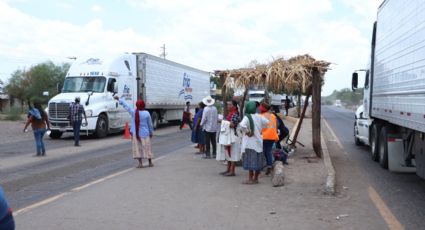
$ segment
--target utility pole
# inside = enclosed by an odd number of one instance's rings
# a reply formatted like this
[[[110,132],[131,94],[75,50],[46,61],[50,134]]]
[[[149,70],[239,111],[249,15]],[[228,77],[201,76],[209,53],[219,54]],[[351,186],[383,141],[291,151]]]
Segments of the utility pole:
[[[162,54],[161,52],[160,57],[164,58],[162,59],[166,59],[166,57],[167,53],[165,52],[166,48],[164,43],[162,47],[160,47],[162,51]]]

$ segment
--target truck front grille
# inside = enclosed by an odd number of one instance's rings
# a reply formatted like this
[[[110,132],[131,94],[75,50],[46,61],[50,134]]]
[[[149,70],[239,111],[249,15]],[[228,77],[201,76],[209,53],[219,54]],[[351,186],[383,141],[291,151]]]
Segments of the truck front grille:
[[[67,120],[69,109],[70,103],[59,103],[51,102],[49,105],[49,118],[52,119],[63,119]]]

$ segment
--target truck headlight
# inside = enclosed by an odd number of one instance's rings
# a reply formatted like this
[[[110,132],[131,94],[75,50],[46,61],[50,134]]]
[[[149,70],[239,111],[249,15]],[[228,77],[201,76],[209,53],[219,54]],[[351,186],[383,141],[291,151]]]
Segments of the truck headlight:
[[[92,110],[88,109],[90,110],[85,110],[86,115],[87,117],[91,117],[93,114],[93,110]]]

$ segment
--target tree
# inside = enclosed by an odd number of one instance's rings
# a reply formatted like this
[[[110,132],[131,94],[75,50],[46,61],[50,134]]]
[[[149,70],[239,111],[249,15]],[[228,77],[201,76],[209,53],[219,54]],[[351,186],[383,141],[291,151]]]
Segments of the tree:
[[[6,86],[6,90],[11,97],[14,98],[20,99],[23,104],[24,101],[31,102],[29,101],[39,100],[42,102],[47,102],[51,97],[57,93],[57,85],[63,82],[66,74],[70,66],[70,63],[64,63],[60,65],[55,65],[53,62],[49,61],[31,67],[28,71],[22,70],[18,70],[13,73],[8,85]],[[49,91],[49,97],[43,97],[43,91]]]
[[[25,91],[28,87],[28,83],[25,78],[25,72],[21,70],[16,70],[12,75],[10,80],[9,81],[8,85],[6,85],[5,89],[6,91],[9,95],[11,99],[15,99],[13,98],[19,99],[21,103],[21,107],[22,107],[25,100]],[[13,102],[13,100],[10,101]]]

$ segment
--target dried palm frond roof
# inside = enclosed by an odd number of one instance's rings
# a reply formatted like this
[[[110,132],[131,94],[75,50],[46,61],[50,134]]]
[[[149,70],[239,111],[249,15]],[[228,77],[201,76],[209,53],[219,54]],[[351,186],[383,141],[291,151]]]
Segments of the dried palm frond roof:
[[[232,70],[216,71],[216,74],[226,78],[224,84],[229,87],[237,87],[246,89],[253,85],[263,85],[273,92],[279,92],[284,91],[289,92],[300,91],[305,94],[307,90],[312,84],[312,76],[313,70],[318,70],[323,82],[323,77],[329,68],[330,63],[325,61],[319,61],[307,54],[293,57],[287,60],[283,58],[279,58],[267,65],[263,64],[261,65],[257,65],[253,68],[245,68]]]

